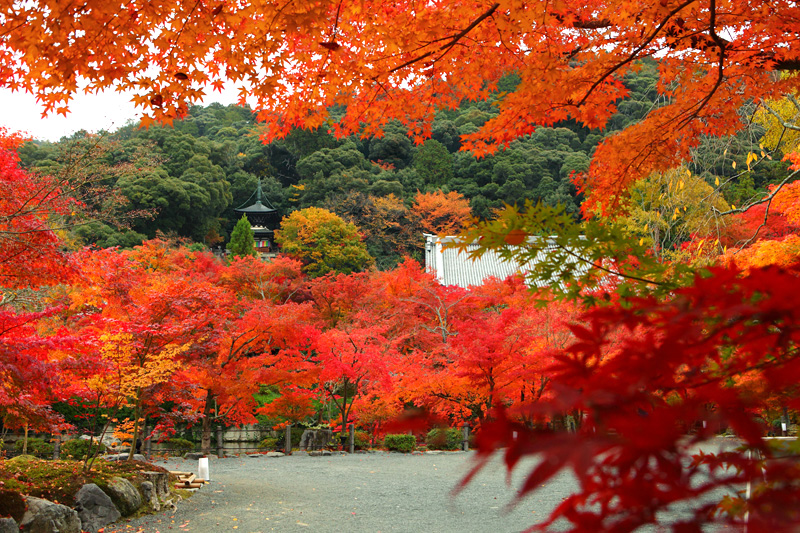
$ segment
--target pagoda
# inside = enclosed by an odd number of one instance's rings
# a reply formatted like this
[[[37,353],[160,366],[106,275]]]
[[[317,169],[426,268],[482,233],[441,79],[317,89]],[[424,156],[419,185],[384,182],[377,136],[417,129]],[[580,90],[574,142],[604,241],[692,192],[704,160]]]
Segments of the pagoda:
[[[237,215],[245,215],[254,234],[255,246],[256,251],[263,257],[266,255],[272,255],[277,252],[276,246],[274,243],[274,231],[280,223],[281,218],[279,213],[263,195],[261,181],[259,178],[256,194],[256,199],[255,203],[247,207],[234,209]]]

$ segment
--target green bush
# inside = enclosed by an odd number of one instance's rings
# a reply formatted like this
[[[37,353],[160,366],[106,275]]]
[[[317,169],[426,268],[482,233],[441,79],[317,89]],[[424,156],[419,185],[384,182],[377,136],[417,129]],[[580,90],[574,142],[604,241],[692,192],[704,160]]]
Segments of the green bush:
[[[291,444],[293,448],[298,447],[301,441],[302,435],[306,428],[302,427],[295,427],[293,426],[291,430]]]
[[[384,439],[384,446],[391,451],[410,452],[414,450],[416,446],[416,439],[413,435],[403,434],[387,434]]]
[[[434,428],[426,435],[426,444],[429,450],[443,450],[452,451],[461,449],[463,436],[461,429],[451,428]]]
[[[354,438],[354,444],[355,448],[361,450],[370,448],[370,436],[368,432],[362,431],[355,431]]]
[[[78,460],[85,460],[89,452],[90,441],[86,439],[74,439],[64,442],[61,446],[61,456],[67,458]],[[105,452],[106,448],[102,443],[95,441],[91,446],[93,455],[97,455]]]
[[[171,451],[173,455],[180,456],[188,452],[192,452],[195,448],[195,444],[188,440],[180,438],[172,438],[167,441],[167,448]]]
[[[0,517],[10,517],[19,523],[22,519],[26,511],[27,507],[26,503],[23,497],[20,493],[10,490],[0,488]]]
[[[278,445],[280,439],[273,437],[267,437],[258,444],[258,448],[264,450],[274,450]]]
[[[54,446],[41,438],[28,438],[27,449],[27,454],[42,458],[51,458],[54,451]],[[15,444],[15,448],[17,452],[22,452],[24,443],[23,440],[18,440]]]

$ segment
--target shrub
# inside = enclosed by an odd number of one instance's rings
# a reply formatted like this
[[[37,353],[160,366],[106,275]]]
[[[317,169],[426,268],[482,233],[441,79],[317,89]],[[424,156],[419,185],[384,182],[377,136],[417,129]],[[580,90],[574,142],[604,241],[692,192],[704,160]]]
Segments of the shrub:
[[[54,450],[54,446],[41,438],[28,438],[27,449],[27,454],[42,458],[47,458],[52,457]],[[15,444],[15,448],[17,452],[22,452],[24,443],[23,440],[18,440]]]
[[[295,427],[293,426],[291,430],[291,444],[293,448],[298,447],[301,441],[302,436],[305,429],[304,427]]]
[[[461,429],[451,428],[434,428],[426,435],[426,444],[429,449],[434,450],[444,450],[453,451],[461,448],[463,436]]]
[[[89,452],[90,442],[88,439],[73,439],[63,443],[61,447],[61,455],[64,457],[77,460],[82,460],[86,459]],[[91,444],[92,455],[97,455],[105,452],[106,448],[102,443],[96,441]]]
[[[360,450],[364,449],[368,449],[370,446],[370,436],[368,432],[362,431],[355,431],[354,438],[354,442],[355,448]]]
[[[416,446],[416,439],[413,435],[403,434],[387,434],[384,439],[384,446],[391,451],[410,452],[414,450]]]
[[[172,438],[167,441],[168,447],[174,456],[175,455],[180,456],[186,453],[194,450],[195,444],[188,440],[180,438]]]
[[[269,450],[273,450],[278,446],[279,439],[274,437],[267,437],[258,444],[258,448],[264,450],[264,449]]]
[[[17,523],[21,522],[27,508],[26,502],[20,493],[10,490],[0,488],[0,517],[12,517]]]

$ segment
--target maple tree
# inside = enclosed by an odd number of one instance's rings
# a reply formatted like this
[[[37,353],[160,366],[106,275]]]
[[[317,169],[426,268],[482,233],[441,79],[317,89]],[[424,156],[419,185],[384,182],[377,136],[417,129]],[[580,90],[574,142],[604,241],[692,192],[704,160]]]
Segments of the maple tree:
[[[62,190],[59,181],[51,177],[28,173],[20,168],[17,150],[23,139],[0,127],[0,414],[6,427],[25,427],[26,438],[28,429],[58,429],[64,421],[51,409],[51,403],[63,398],[67,391],[57,377],[63,369],[62,362],[51,357],[51,352],[67,349],[75,339],[57,327],[49,328],[39,327],[41,323],[59,312],[58,306],[52,306],[36,289],[70,280],[75,273],[71,259],[65,254],[53,220],[68,213],[74,203]]]
[[[419,251],[420,245],[419,234],[420,230],[418,217],[408,209],[402,200],[393,194],[386,196],[373,196],[355,192],[351,192],[345,195],[336,195],[327,199],[326,207],[357,227],[370,254],[376,258],[376,266],[381,269],[395,266],[404,255],[409,255]]]
[[[774,267],[751,270],[745,278],[736,268],[713,267],[708,276],[697,276],[694,285],[675,291],[673,299],[665,301],[649,296],[587,311],[582,318],[586,324],[569,327],[576,338],[568,347],[553,354],[556,360],[551,369],[556,398],[531,410],[533,416],[544,416],[569,408],[585,413],[578,434],[529,431],[497,411],[497,421],[481,433],[483,464],[493,448],[506,443],[505,460],[511,469],[526,455],[542,453],[546,459],[532,470],[522,485],[521,494],[531,493],[563,469],[572,471],[578,480],[578,491],[564,500],[540,527],[545,528],[561,516],[571,522],[571,531],[629,531],[658,520],[657,512],[683,500],[691,511],[669,526],[674,530],[698,531],[703,524],[718,521],[739,524],[747,510],[752,530],[786,529],[797,522],[796,502],[799,497],[796,466],[775,458],[752,414],[762,399],[732,385],[735,378],[756,370],[771,394],[782,394],[788,408],[797,408],[793,370],[797,364],[797,310],[792,295],[799,280],[797,268],[782,270]],[[763,455],[737,452],[699,453],[693,448],[714,435],[712,424],[702,425],[687,435],[686,429],[700,420],[720,422],[733,428],[748,449],[759,451]],[[740,486],[750,481],[759,485],[748,501],[743,493],[728,495],[718,509],[718,498],[703,498],[721,488]],[[622,330],[625,336],[616,350],[609,350],[609,337]],[[512,439],[513,431],[519,431],[523,438]]]
[[[56,232],[58,225],[54,226],[55,218],[67,215],[75,204],[61,189],[61,183],[52,177],[29,173],[20,168],[17,150],[23,139],[0,128],[0,286],[11,288],[54,284],[67,279],[69,259],[61,248],[61,242]]]
[[[172,249],[164,241],[146,241],[142,246],[126,252],[111,250],[84,253],[81,259],[82,275],[79,281],[70,287],[67,294],[76,328],[100,329],[114,333],[123,332],[130,334],[129,356],[126,371],[135,376],[145,371],[144,378],[136,382],[128,401],[133,408],[133,443],[140,437],[141,420],[157,390],[157,385],[170,385],[160,372],[157,379],[149,379],[151,372],[144,370],[152,367],[163,369],[168,378],[177,372],[177,363],[198,353],[210,352],[219,334],[214,328],[221,297],[221,290],[209,282],[209,269],[204,270],[191,261],[192,269],[182,268],[185,251]],[[169,347],[182,347],[179,351]],[[214,261],[206,256],[206,261]]]
[[[445,193],[440,190],[429,193],[417,193],[411,210],[419,217],[422,230],[428,233],[445,236],[458,234],[472,218],[469,204],[463,196],[456,192]]]

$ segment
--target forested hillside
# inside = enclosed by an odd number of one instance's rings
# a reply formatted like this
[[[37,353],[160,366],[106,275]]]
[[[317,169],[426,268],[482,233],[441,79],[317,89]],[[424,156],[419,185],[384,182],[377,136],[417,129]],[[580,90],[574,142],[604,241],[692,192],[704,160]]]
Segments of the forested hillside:
[[[494,209],[528,199],[552,205],[561,204],[579,218],[582,197],[571,177],[587,171],[594,148],[603,137],[643,118],[647,112],[663,103],[656,88],[657,64],[648,62],[624,80],[630,92],[605,130],[589,130],[569,121],[553,127],[541,127],[493,155],[479,159],[461,150],[460,136],[474,132],[498,112],[493,102],[463,102],[459,108],[440,112],[433,123],[432,138],[417,146],[405,135],[403,126],[389,124],[383,137],[337,139],[322,128],[315,131],[293,130],[287,138],[264,145],[254,112],[244,107],[215,105],[191,107],[188,116],[170,126],[154,125],[145,130],[132,123],[114,132],[86,137],[82,132],[56,143],[30,142],[19,150],[25,168],[47,173],[96,172],[104,185],[128,200],[123,210],[134,216],[128,228],[114,226],[115,216],[74,227],[72,233],[76,244],[131,247],[161,231],[213,247],[225,244],[237,219],[232,209],[251,203],[259,177],[267,198],[284,216],[298,208],[324,207],[357,226],[379,268],[391,268],[406,254],[419,257],[422,231],[436,229],[415,199],[418,193],[456,192],[468,199],[473,217],[491,218]],[[723,179],[725,202],[740,205],[766,189],[787,165],[760,157],[758,165],[748,165],[747,154],[760,151],[759,141],[766,130],[751,123],[738,138],[719,138],[701,145],[689,170],[698,178],[696,200],[704,195],[700,182],[712,185]],[[517,80],[512,76],[499,85],[499,94],[513,91]],[[677,233],[664,244],[676,248],[689,234]],[[648,216],[633,217],[631,224],[645,225]]]

